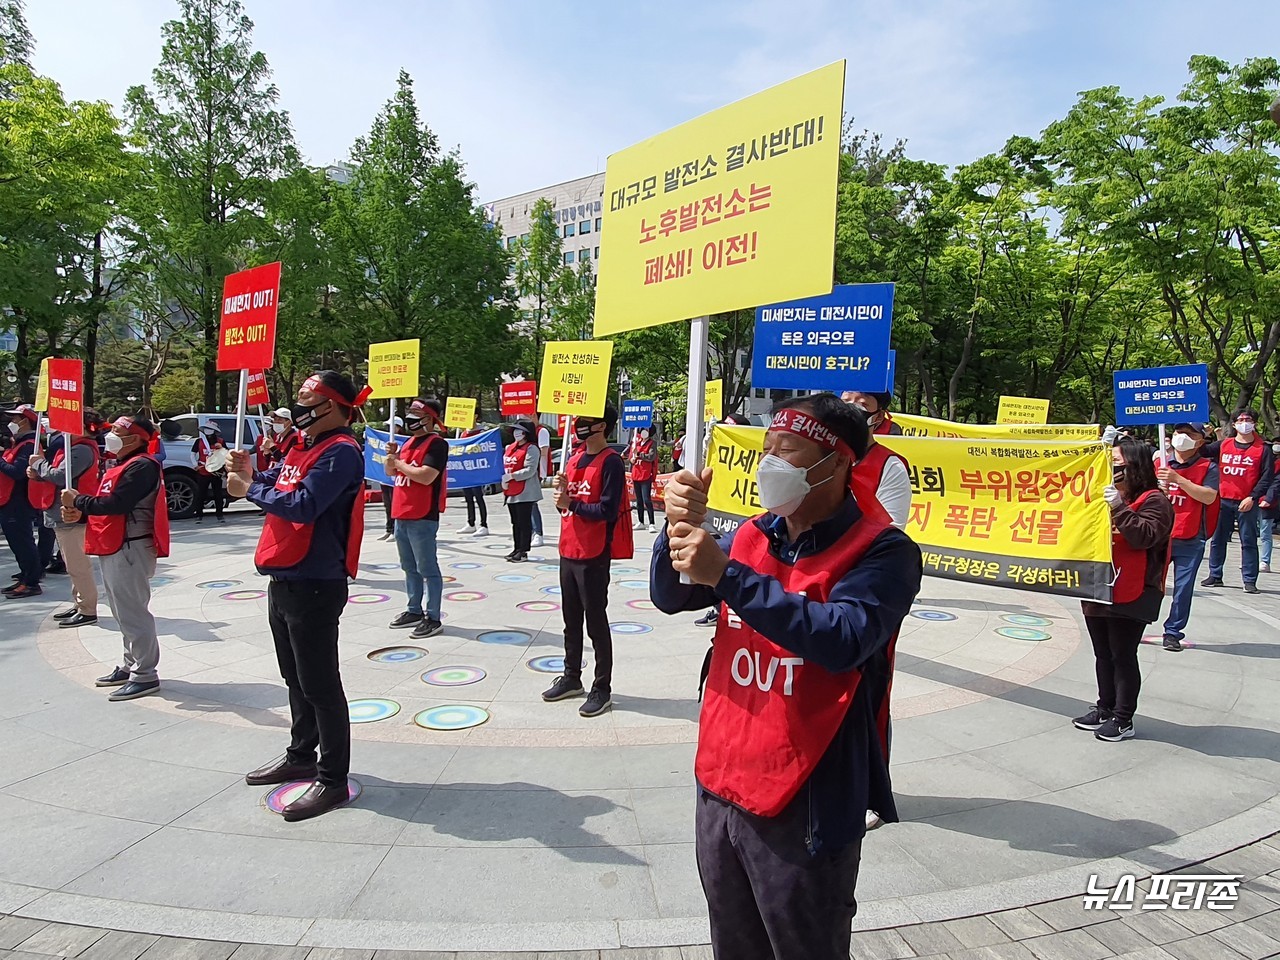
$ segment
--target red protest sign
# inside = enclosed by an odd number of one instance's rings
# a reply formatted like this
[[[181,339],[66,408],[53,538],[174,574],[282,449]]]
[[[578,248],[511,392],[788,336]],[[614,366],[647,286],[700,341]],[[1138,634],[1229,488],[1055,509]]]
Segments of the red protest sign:
[[[522,381],[511,383],[504,383],[500,385],[500,408],[502,416],[523,416],[536,417],[537,381]]]
[[[270,403],[265,371],[261,370],[251,370],[247,382],[247,397],[246,402],[249,407],[260,406],[268,406]]]
[[[229,275],[225,278],[221,308],[221,318],[217,362],[217,370],[264,370],[274,365],[274,348],[282,263],[276,262]]]
[[[83,408],[83,361],[76,359],[63,359],[51,358],[48,365],[49,373],[49,396],[47,413],[50,430],[78,436],[84,434]]]

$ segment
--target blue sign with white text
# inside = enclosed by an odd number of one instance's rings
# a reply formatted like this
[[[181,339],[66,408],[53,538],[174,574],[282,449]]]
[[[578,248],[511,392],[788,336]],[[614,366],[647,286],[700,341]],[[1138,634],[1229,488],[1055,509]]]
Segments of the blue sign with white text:
[[[500,483],[503,473],[503,450],[500,431],[496,428],[472,436],[448,440],[449,454],[446,471],[447,489],[459,489]],[[367,480],[390,486],[394,480],[385,474],[384,461],[389,434],[385,431],[365,428],[365,476]],[[397,436],[397,442],[402,445],[408,441],[409,437]]]
[[[1188,365],[1121,371],[1114,372],[1115,425],[1140,425],[1175,424],[1185,422],[1204,422],[1210,415],[1208,387],[1207,364]]]
[[[896,350],[888,350],[888,364],[887,381],[883,391],[892,394],[894,393],[894,389],[896,376]]]
[[[643,429],[651,427],[654,409],[654,400],[624,400],[622,411],[622,429]]]
[[[884,389],[891,333],[894,283],[836,285],[830,295],[757,307],[751,384],[755,388],[880,392]]]

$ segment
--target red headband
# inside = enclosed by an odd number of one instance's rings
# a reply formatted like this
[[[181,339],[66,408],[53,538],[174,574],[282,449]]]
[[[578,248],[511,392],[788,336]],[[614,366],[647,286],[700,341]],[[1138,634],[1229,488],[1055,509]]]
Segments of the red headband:
[[[373,389],[371,386],[367,386],[360,391],[354,400],[347,399],[324,383],[318,376],[313,375],[305,381],[302,388],[342,405],[352,407],[362,407],[371,394]]]
[[[121,428],[145,441],[150,441],[152,435],[142,427],[126,416],[121,416],[113,423],[113,427]]]
[[[417,419],[429,418],[432,423],[437,425],[443,423],[441,416],[431,407],[418,401],[414,401],[408,407],[406,413],[406,417],[415,416],[416,414]]]
[[[812,441],[830,450],[847,455],[850,459],[854,459],[850,448],[834,431],[805,411],[794,408],[786,408],[775,414],[768,429],[772,432],[791,433]]]

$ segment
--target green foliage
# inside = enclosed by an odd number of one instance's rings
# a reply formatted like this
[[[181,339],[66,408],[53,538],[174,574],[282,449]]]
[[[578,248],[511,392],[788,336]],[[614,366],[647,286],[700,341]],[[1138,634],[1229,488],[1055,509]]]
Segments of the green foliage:
[[[199,371],[190,367],[183,367],[164,374],[156,383],[153,389],[151,405],[157,417],[164,418],[185,413],[200,404],[203,394],[203,380]]]

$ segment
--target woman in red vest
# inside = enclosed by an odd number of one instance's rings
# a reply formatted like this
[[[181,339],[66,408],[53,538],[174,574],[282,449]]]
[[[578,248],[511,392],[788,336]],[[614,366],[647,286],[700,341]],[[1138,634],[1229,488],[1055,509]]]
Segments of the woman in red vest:
[[[503,461],[504,467],[502,486],[513,527],[514,549],[505,557],[509,562],[524,563],[531,548],[533,532],[533,513],[542,496],[541,486],[538,482],[539,464],[539,448],[535,445],[536,427],[529,421],[518,421],[513,428],[513,442],[505,449]]]
[[[1113,531],[1113,565],[1117,574],[1112,590],[1112,605],[1083,601],[1083,611],[1095,654],[1099,701],[1092,710],[1072,722],[1078,729],[1094,731],[1096,739],[1115,742],[1135,736],[1133,722],[1141,683],[1137,652],[1145,628],[1159,617],[1169,559],[1175,512],[1167,496],[1159,489],[1150,447],[1139,441],[1124,437],[1112,447],[1113,481],[1104,492],[1111,511]]]
[[[656,532],[652,499],[652,486],[657,473],[657,447],[649,428],[642,428],[637,431],[630,450],[631,476],[633,487],[635,491],[637,518],[633,528],[637,530],[644,528],[644,517],[646,509],[648,514],[648,528],[650,532]]]

